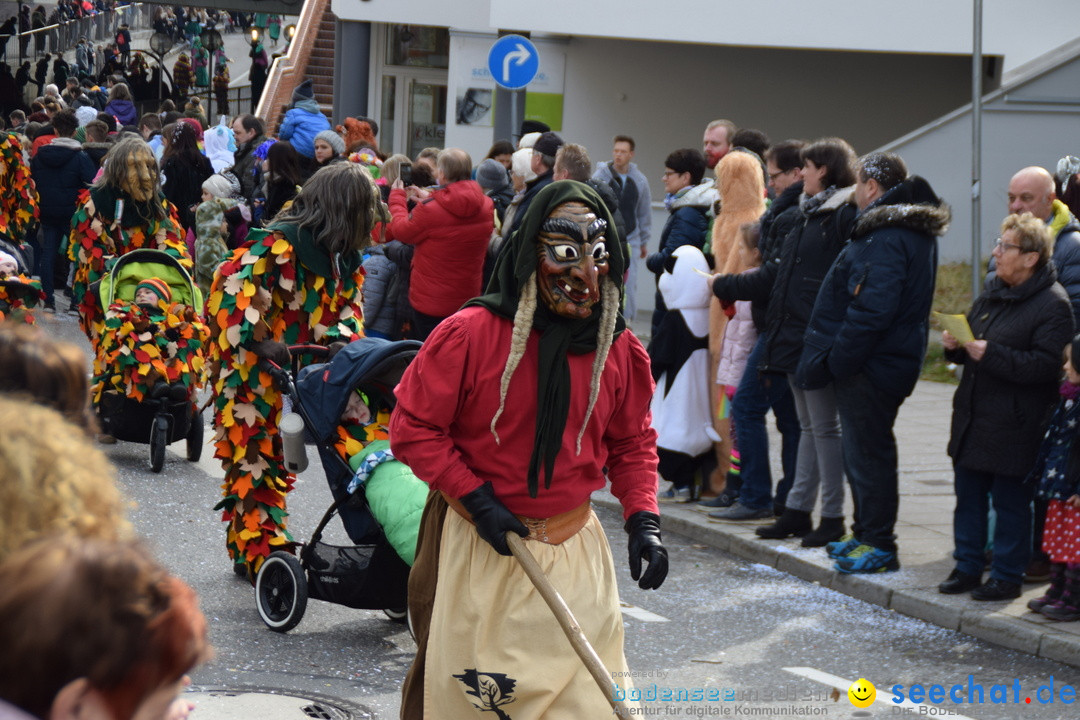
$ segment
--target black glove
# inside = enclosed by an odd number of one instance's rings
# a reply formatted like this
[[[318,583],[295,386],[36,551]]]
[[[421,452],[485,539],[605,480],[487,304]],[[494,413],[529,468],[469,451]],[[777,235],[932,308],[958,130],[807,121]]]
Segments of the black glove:
[[[505,538],[505,532],[512,531],[523,537],[529,536],[529,529],[496,498],[491,482],[487,482],[459,499],[470,515],[480,537],[489,543],[501,555],[508,556],[512,554]]]
[[[658,589],[665,579],[668,571],[668,556],[666,548],[662,545],[658,514],[640,510],[629,517],[624,527],[628,535],[629,563],[632,579],[638,582],[640,589]],[[641,562],[643,558],[647,560],[648,566],[644,573],[641,572]]]
[[[284,343],[272,340],[262,340],[249,346],[249,350],[261,358],[267,359],[282,368],[287,369],[291,367],[291,357],[288,346]]]

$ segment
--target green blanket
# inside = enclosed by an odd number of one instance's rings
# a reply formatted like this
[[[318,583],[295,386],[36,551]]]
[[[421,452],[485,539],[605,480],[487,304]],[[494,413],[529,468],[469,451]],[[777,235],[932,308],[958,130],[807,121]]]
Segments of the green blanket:
[[[381,463],[372,472],[365,485],[366,496],[370,510],[399,556],[411,567],[414,561],[421,516],[429,491],[428,485],[415,476],[409,467],[394,458]],[[384,440],[372,441],[365,449],[350,459],[350,467],[355,471],[370,454],[389,449],[389,442]]]

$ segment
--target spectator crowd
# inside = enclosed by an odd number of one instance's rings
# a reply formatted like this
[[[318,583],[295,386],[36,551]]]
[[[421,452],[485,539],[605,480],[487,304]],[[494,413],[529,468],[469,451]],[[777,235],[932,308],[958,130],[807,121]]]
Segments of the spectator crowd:
[[[64,354],[30,329],[37,313],[76,313],[93,348],[121,347],[107,335],[139,312],[165,323],[173,293],[160,278],[142,278],[139,287],[153,290],[143,309],[100,307],[93,290],[114,259],[143,248],[162,250],[199,285],[204,302],[182,316],[207,357],[182,369],[213,391],[214,445],[225,472],[224,512],[229,558],[240,572],[255,572],[272,549],[288,543],[286,500],[294,479],[281,464],[280,396],[258,371],[262,360],[289,365],[289,345],[312,343],[335,349],[362,336],[444,343],[488,303],[512,322],[517,361],[533,352],[519,335],[537,329],[575,369],[603,343],[580,348],[575,322],[596,332],[597,268],[619,272],[605,287],[600,335],[618,335],[638,315],[633,288],[642,263],[657,283],[647,350],[652,372],[651,425],[634,437],[657,437],[657,500],[691,502],[717,522],[756,522],[762,540],[796,537],[827,552],[841,574],[897,571],[898,452],[892,430],[900,407],[916,386],[930,339],[939,239],[949,228],[950,206],[895,153],[858,154],[841,137],[771,142],[765,133],[718,119],[705,128],[702,148],[675,148],[658,168],[638,168],[634,137],[614,135],[610,161],[594,163],[587,149],[534,120],[523,124],[517,141],[499,140],[478,163],[460,148],[425,148],[414,157],[383,152],[376,120],[355,116],[333,124],[315,100],[310,79],[298,84],[275,137],[261,118],[245,113],[210,122],[199,100],[164,100],[154,112],[135,111],[137,55],[116,46],[97,77],[89,49],[59,85],[38,77],[40,100],[6,113],[0,198],[0,334],[17,333],[21,352]],[[953,403],[949,453],[955,468],[954,569],[938,590],[989,602],[1017,598],[1026,579],[1051,582],[1030,608],[1052,620],[1080,620],[1080,443],[1075,443],[1080,377],[1073,360],[1080,349],[1080,159],[1068,155],[1054,168],[1017,168],[981,290],[968,313],[940,335],[947,357],[964,370]],[[122,511],[112,523],[86,530],[102,547],[54,538],[50,545],[12,544],[10,569],[0,556],[0,576],[63,561],[95,573],[128,573],[159,595],[158,608],[174,608],[191,643],[139,697],[101,701],[137,705],[159,691],[171,703],[186,671],[207,655],[203,625],[190,591],[130,541]],[[90,414],[85,368],[74,367],[71,392],[56,398],[23,377],[0,392],[0,413],[18,390],[52,409],[79,441],[108,438]],[[154,24],[202,53],[196,32],[203,22],[242,22],[158,9]],[[0,685],[0,698],[38,713],[78,691],[100,692],[93,678],[71,691],[61,675],[50,692],[28,699]],[[771,409],[780,432],[782,478],[771,478],[766,416]],[[667,220],[654,234],[649,173],[662,182]],[[566,415],[555,369],[537,413]],[[42,592],[28,579],[17,597],[1,582],[0,607]],[[276,44],[281,19],[252,18]],[[205,67],[191,61],[191,85],[206,86]],[[601,393],[602,355],[585,417]],[[645,510],[649,537],[659,542],[658,517]],[[515,366],[508,363],[493,431]],[[530,465],[533,499],[543,457]],[[27,638],[8,638],[11,647],[32,647]],[[173,70],[178,91],[189,78]],[[843,517],[849,491],[854,517]],[[0,423],[1,435],[22,423]]]

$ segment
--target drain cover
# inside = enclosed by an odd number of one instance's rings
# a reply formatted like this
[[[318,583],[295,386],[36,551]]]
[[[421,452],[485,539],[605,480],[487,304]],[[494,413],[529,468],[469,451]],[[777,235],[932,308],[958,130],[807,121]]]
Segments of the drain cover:
[[[373,713],[366,708],[343,700],[310,693],[294,695],[253,688],[193,688],[182,696],[196,704],[197,717],[203,720],[229,720],[235,718],[263,717],[278,720],[359,720],[374,718]]]

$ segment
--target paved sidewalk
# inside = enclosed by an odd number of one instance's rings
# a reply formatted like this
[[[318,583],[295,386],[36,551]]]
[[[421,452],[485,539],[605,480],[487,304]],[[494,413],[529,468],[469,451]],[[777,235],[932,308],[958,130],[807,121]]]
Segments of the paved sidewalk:
[[[968,595],[949,596],[938,593],[936,587],[953,569],[952,512],[955,504],[951,463],[946,452],[951,414],[952,385],[922,381],[901,408],[895,428],[900,454],[900,504],[897,530],[901,568],[900,572],[846,577],[835,572],[823,549],[801,548],[798,539],[764,540],[754,535],[754,529],[771,521],[735,522],[710,521],[704,513],[687,504],[662,503],[663,529],[677,532],[704,543],[878,605],[1023,652],[1080,667],[1080,623],[1054,623],[1026,609],[1028,599],[1041,595],[1047,584],[1025,584],[1023,597],[1010,602],[984,603],[972,600]],[[773,459],[774,478],[779,478],[779,436],[770,425],[770,453]],[[615,498],[605,491],[594,494],[596,504],[618,507]],[[845,522],[850,526],[852,506],[848,495]]]

